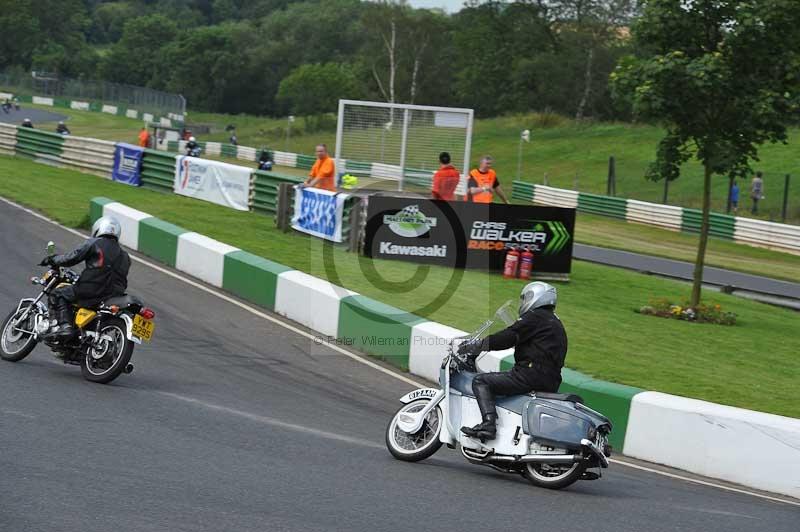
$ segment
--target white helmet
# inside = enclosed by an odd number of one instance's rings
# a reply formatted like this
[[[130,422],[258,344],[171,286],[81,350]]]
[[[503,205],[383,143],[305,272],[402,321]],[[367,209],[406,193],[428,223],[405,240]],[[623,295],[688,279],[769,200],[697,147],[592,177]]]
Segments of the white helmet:
[[[555,287],[546,283],[537,281],[528,284],[521,290],[520,299],[519,315],[521,316],[526,312],[533,309],[545,306],[556,306],[557,296]]]
[[[195,142],[196,140],[197,139],[193,136],[189,137],[188,141],[191,142]]]
[[[121,235],[121,226],[116,218],[109,216],[103,216],[94,223],[92,229],[92,237],[111,236],[118,240]]]

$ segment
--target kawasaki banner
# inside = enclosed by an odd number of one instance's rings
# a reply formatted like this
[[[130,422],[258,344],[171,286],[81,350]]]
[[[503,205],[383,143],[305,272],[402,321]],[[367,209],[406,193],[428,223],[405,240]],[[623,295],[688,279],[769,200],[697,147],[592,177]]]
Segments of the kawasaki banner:
[[[176,163],[174,181],[174,192],[183,195],[207,201],[239,210],[245,211],[249,210],[249,198],[251,174],[251,170],[245,167],[187,156],[176,157]]]
[[[295,195],[294,212],[292,218],[292,227],[297,230],[328,240],[336,242],[342,242],[342,227],[344,204],[349,195],[341,193],[336,193],[321,189],[298,186],[295,187]]]
[[[534,254],[533,273],[570,273],[575,217],[575,209],[521,205],[486,204],[438,201],[419,198],[386,197],[374,195],[369,197],[364,249],[366,255],[375,258],[388,258],[462,268],[502,270],[507,253],[512,249],[529,250]]]
[[[135,186],[141,186],[141,171],[144,149],[141,147],[123,143],[118,143],[115,147],[114,161],[112,172],[112,180]]]

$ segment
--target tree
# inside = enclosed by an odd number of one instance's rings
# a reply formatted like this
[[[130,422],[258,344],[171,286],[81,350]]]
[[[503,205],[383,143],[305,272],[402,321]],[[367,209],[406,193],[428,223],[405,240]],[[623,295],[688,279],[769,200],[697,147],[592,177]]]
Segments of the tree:
[[[148,15],[130,20],[125,24],[122,37],[111,49],[110,53],[105,56],[99,67],[100,74],[105,80],[142,86],[152,86],[162,89],[166,81],[158,72],[170,69],[161,67],[166,60],[162,49],[178,36],[178,26],[170,19],[162,15]],[[191,61],[193,57],[187,56],[181,61]],[[198,70],[202,69],[202,65],[197,65]]]
[[[337,108],[339,99],[346,98],[358,98],[360,94],[360,85],[352,67],[346,64],[328,63],[323,64],[318,63],[302,65],[293,70],[281,81],[277,96],[279,102],[287,106],[292,113],[309,116],[318,115],[331,112]]]
[[[757,160],[758,146],[766,142],[787,142],[787,124],[800,117],[800,3],[795,0],[761,0],[757,3],[734,0],[650,0],[645,4],[642,16],[633,27],[633,36],[641,52],[639,56],[626,58],[611,76],[612,87],[617,97],[629,101],[637,117],[662,123],[667,131],[658,148],[657,159],[649,175],[652,180],[680,176],[680,166],[694,155],[704,167],[701,229],[694,272],[691,306],[697,306],[700,302],[702,278],[709,228],[711,184],[712,176],[746,172],[751,161]]]

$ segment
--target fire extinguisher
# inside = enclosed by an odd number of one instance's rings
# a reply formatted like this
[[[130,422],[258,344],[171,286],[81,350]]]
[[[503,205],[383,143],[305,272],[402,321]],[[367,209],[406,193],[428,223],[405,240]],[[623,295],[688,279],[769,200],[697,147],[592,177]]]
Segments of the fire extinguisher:
[[[507,252],[504,266],[503,275],[506,278],[516,278],[517,274],[517,270],[519,262],[520,252],[515,248],[513,248]]]
[[[531,251],[529,247],[525,247],[523,251],[520,256],[520,260],[519,277],[527,280],[531,278],[532,269],[533,267],[533,261],[534,255]]]

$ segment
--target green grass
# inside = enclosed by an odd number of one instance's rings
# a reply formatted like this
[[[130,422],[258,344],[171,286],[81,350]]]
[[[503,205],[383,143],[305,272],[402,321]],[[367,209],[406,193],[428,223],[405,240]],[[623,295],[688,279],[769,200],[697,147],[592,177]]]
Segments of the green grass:
[[[583,262],[575,262],[570,283],[559,283],[560,298],[559,311],[569,332],[570,348],[566,365],[601,379],[800,418],[800,405],[795,398],[800,369],[800,314],[723,294],[707,294],[707,299],[739,314],[739,325],[732,327],[695,324],[639,315],[633,311],[656,295],[683,301],[690,291],[687,284]],[[522,283],[483,272],[466,271],[454,287],[447,288],[451,276],[460,274],[446,268],[418,266],[396,261],[369,261],[306,236],[276,231],[272,217],[234,211],[196,200],[127,187],[94,176],[53,168],[14,158],[0,156],[0,194],[41,211],[67,225],[76,226],[86,223],[89,198],[104,195],[159,217],[300,270],[326,278],[371,297],[440,322],[470,331],[504,300],[516,298]],[[364,268],[373,263],[374,273]],[[392,281],[391,287],[379,278]],[[442,304],[430,306],[439,299]]]
[[[65,122],[73,135],[120,142],[136,143],[139,131],[143,125],[143,121],[99,112],[92,112],[38,105],[22,104],[23,108],[35,108],[67,116]],[[46,123],[34,123],[35,128],[55,132],[57,122],[50,122]]]
[[[483,154],[493,154],[498,175],[510,191],[510,182],[516,178],[519,134],[522,129],[531,129],[531,142],[523,146],[522,180],[543,184],[545,173],[549,185],[605,195],[609,155],[616,158],[617,196],[661,203],[664,184],[645,180],[643,176],[649,163],[654,159],[656,146],[664,131],[653,126],[618,123],[578,123],[550,115],[527,114],[476,120],[472,148],[473,164]],[[334,130],[305,134],[303,117],[294,122],[291,137],[286,139],[287,120],[252,116],[189,112],[188,122],[211,126],[211,134],[197,135],[200,140],[228,142],[230,134],[223,129],[228,125],[235,125],[240,145],[256,147],[268,146],[274,149],[311,154],[317,142],[327,143],[332,149],[335,143]],[[800,153],[797,149],[800,129],[792,128],[788,145],[766,145],[760,149],[761,161],[753,165],[765,173],[765,197],[760,206],[762,219],[780,221],[785,175],[800,166]],[[141,121],[99,113],[58,109],[69,116],[69,124],[74,134],[110,140],[135,141]],[[668,203],[697,208],[701,207],[702,169],[695,160],[685,166],[681,177],[670,185]],[[800,176],[795,176],[789,191],[788,222],[800,223]],[[720,213],[725,211],[727,199],[727,178],[715,176],[712,193],[712,208]],[[749,182],[740,182],[741,191],[739,215],[750,216]]]

